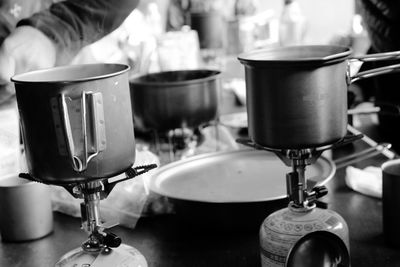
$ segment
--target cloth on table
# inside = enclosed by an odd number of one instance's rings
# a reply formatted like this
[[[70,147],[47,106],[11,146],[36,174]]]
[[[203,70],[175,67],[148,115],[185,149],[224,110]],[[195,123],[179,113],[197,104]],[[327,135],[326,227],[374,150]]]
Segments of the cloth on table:
[[[359,169],[349,165],[346,169],[346,173],[345,180],[347,186],[353,190],[362,194],[373,197],[378,198],[382,198],[382,171],[380,167],[370,166],[363,169]]]

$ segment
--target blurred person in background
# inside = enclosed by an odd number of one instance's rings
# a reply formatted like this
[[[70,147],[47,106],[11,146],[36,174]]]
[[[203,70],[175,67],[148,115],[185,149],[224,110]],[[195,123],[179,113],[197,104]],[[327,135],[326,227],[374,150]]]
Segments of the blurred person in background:
[[[389,0],[356,0],[356,10],[361,15],[371,43],[368,54],[395,51],[400,50],[400,2]],[[359,83],[363,91],[365,100],[370,101],[374,101],[376,105],[382,105],[392,111],[397,111],[398,115],[379,115],[379,132],[385,140],[392,143],[395,150],[400,152],[400,85],[400,73],[391,73],[368,79]],[[400,60],[391,60],[389,61],[383,61],[368,63],[364,63],[361,70],[385,66],[392,64],[399,64]]]
[[[11,76],[23,72],[66,64],[70,62],[73,58],[83,47],[100,39],[117,28],[136,7],[139,0],[121,0],[117,1],[103,0],[70,0],[62,1],[52,0],[29,1],[21,0],[0,0],[0,84],[7,84]]]
[[[252,15],[256,13],[260,6],[259,4],[259,0],[170,0],[167,10],[167,18],[166,29],[170,31],[171,30],[180,30],[183,25],[190,25],[190,13],[212,12],[216,12],[221,14],[225,19],[233,18],[237,16]]]

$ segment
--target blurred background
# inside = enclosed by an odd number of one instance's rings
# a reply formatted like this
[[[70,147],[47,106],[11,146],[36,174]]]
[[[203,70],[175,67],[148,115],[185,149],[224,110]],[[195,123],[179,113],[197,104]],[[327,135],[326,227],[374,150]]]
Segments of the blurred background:
[[[301,44],[327,44],[338,43],[347,45],[351,44],[350,37],[363,33],[362,22],[357,14],[357,6],[354,0],[326,0],[322,1],[302,0],[291,1],[277,0],[264,1],[254,0],[204,1],[156,0],[154,1],[142,1],[137,9],[129,16],[121,27],[101,40],[87,47],[79,54],[74,63],[103,61],[110,62],[120,61],[133,65],[133,72],[140,73],[188,68],[196,68],[203,64],[219,67],[223,67],[223,62],[217,62],[216,55],[234,55],[252,49],[279,45],[283,35],[281,27],[285,20],[294,20],[297,25],[301,25]],[[201,61],[197,62],[197,53],[201,54]],[[212,27],[205,25],[209,23]]]

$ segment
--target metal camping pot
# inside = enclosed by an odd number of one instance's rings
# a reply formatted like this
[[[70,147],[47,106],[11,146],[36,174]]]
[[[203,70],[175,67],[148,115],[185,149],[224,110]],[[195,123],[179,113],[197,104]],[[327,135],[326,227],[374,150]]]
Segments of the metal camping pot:
[[[342,139],[346,135],[347,117],[347,87],[354,81],[383,74],[399,71],[400,64],[375,69],[357,73],[351,73],[350,69],[354,62],[364,62],[400,58],[400,51],[368,55],[357,57],[350,57],[351,49],[347,47],[323,45],[319,46],[296,46],[257,50],[239,55],[238,59],[245,67],[246,94],[250,139],[259,145],[274,148],[284,148],[291,149],[316,147],[334,143]]]
[[[218,95],[220,84],[220,71],[203,69],[196,70],[187,70],[167,71],[143,75],[135,78],[130,81],[135,126],[142,130],[148,130],[167,131],[173,129],[184,127],[197,127],[216,118],[218,109]]]
[[[51,184],[73,183],[86,181],[91,179],[108,178],[121,173],[133,165],[135,158],[135,145],[133,120],[129,89],[128,74],[129,66],[117,64],[85,64],[59,67],[31,72],[14,76],[11,80],[15,83],[16,94],[29,172],[36,179]]]

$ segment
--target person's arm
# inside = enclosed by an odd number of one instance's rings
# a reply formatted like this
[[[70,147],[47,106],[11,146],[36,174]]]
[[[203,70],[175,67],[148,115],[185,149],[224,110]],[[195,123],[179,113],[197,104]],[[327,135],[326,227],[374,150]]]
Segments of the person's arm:
[[[21,20],[17,25],[16,29],[9,34],[0,47],[0,86],[9,82],[10,77],[16,74],[28,71],[52,67],[56,65],[67,64],[79,51],[83,47],[101,38],[115,29],[119,26],[138,4],[138,0],[72,0],[68,1],[62,1],[50,6],[50,8],[37,13],[26,19]]]
[[[139,0],[119,0],[115,1],[109,0],[70,0],[68,1],[62,1],[51,5],[49,9],[44,10],[18,22],[17,26],[31,26],[41,31],[56,44],[58,61],[64,62],[72,57],[84,46],[94,42],[116,29],[136,7]]]
[[[56,46],[46,35],[34,27],[28,26],[21,26],[14,30],[4,41],[0,49],[0,87],[1,87],[8,83],[11,77],[16,74],[28,71],[52,67],[56,64]]]

